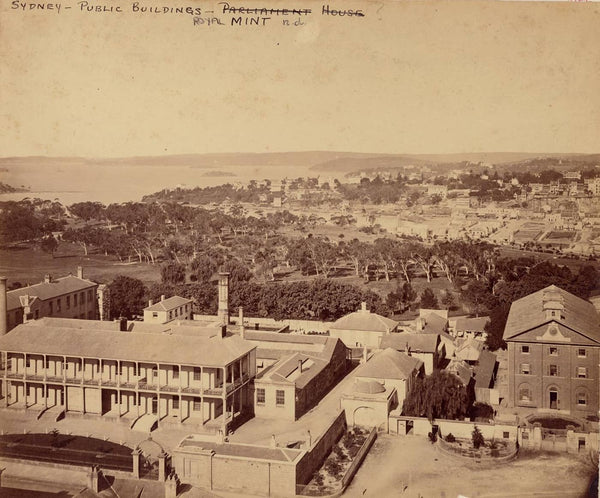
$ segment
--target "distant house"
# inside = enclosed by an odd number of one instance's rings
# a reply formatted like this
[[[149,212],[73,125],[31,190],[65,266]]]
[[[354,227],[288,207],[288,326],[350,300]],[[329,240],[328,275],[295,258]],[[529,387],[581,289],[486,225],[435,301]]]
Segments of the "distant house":
[[[191,320],[193,316],[192,313],[192,300],[181,297],[175,296],[166,299],[162,294],[161,299],[158,303],[149,302],[149,306],[144,309],[144,322],[149,323],[167,323],[173,320]]]
[[[425,374],[430,375],[439,365],[441,361],[445,356],[445,348],[437,334],[422,334],[403,332],[382,336],[380,344],[381,349],[391,348],[397,351],[408,354],[422,361],[424,365],[424,370]]]
[[[512,303],[505,327],[503,338],[508,343],[509,388],[508,405],[541,409],[558,410],[581,416],[598,413],[599,403],[598,365],[600,361],[600,317],[591,303],[552,285]]]
[[[473,374],[475,382],[475,401],[495,405],[499,404],[499,393],[497,389],[494,389],[495,376],[497,371],[497,366],[496,355],[487,350],[482,350],[479,356],[478,362],[474,368]]]
[[[6,320],[7,332],[22,323],[45,317],[72,318],[95,320],[98,315],[98,309],[97,296],[98,284],[84,278],[82,267],[78,267],[77,276],[71,275],[54,279],[50,274],[46,275],[43,282],[6,292],[7,309]]]
[[[395,409],[401,409],[405,398],[413,388],[416,378],[423,374],[423,362],[419,359],[389,348],[375,354],[369,361],[359,367],[355,374],[355,382],[352,387],[351,391],[344,393],[341,398],[341,407],[345,410],[347,423],[353,426],[382,427],[388,431],[388,414]]]
[[[360,310],[344,316],[333,323],[330,327],[329,332],[331,337],[335,337],[341,339],[347,347],[352,348],[362,347],[375,348],[379,348],[379,342],[382,336],[395,332],[398,326],[398,322],[369,311],[366,307],[366,303],[363,302]]]
[[[459,338],[479,338],[484,341],[487,337],[487,333],[485,331],[485,326],[489,321],[489,317],[461,317],[453,320],[449,320],[449,331],[452,336]]]
[[[459,360],[464,361],[471,365],[475,364],[480,360],[480,356],[484,349],[484,344],[482,341],[475,339],[465,339],[463,340],[457,340],[458,344],[454,352],[453,357]]]

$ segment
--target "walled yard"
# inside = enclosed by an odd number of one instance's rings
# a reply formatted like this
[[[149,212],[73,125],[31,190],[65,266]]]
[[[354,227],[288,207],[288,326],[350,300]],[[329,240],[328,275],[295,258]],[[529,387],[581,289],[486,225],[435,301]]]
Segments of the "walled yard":
[[[471,497],[511,497],[518,498],[530,496],[559,497],[571,497],[598,496],[586,493],[596,476],[596,481],[594,489],[597,494],[597,466],[593,466],[588,455],[573,455],[561,453],[530,452],[521,450],[517,458],[510,462],[504,463],[491,460],[479,463],[445,454],[423,437],[408,436],[404,437],[380,436],[374,444],[344,496],[351,498],[397,496],[416,498],[455,497],[461,495]]]

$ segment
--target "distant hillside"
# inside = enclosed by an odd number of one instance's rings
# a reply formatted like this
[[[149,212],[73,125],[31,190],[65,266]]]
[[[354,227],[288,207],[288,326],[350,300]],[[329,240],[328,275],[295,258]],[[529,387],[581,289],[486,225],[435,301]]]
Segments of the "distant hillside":
[[[8,193],[23,192],[27,192],[28,190],[29,189],[25,188],[14,187],[10,185],[0,182],[0,194]]]
[[[48,166],[88,165],[117,166],[189,166],[195,168],[215,169],[230,166],[309,166],[316,173],[349,173],[377,169],[396,169],[411,165],[429,165],[438,171],[459,166],[463,163],[483,163],[496,165],[498,168],[519,166],[526,167],[534,167],[548,161],[557,163],[561,160],[570,164],[591,164],[600,162],[600,154],[559,154],[503,152],[479,153],[425,154],[393,154],[311,151],[299,152],[247,153],[220,153],[110,158],[56,157],[33,156],[0,158],[0,171],[6,167],[35,166],[41,167]]]
[[[367,157],[340,157],[312,166],[312,170],[324,172],[353,173],[372,170],[391,170],[403,168],[410,165],[419,166],[429,166],[438,172],[462,166],[466,163],[484,163],[498,167],[506,165],[510,166],[528,164],[535,164],[535,160],[550,160],[557,163],[561,160],[566,161],[576,160],[582,163],[594,163],[599,161],[600,154],[554,154],[532,153],[512,153],[467,153],[445,154],[415,154],[393,155],[371,155]]]

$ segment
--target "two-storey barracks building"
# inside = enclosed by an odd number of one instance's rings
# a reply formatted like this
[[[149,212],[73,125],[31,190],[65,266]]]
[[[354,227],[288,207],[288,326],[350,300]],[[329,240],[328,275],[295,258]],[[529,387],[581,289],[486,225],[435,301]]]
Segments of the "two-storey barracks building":
[[[155,424],[172,423],[205,426],[226,431],[229,424],[237,417],[252,409],[253,399],[250,385],[256,374],[256,346],[236,335],[227,334],[225,326],[198,326],[189,321],[154,324],[122,320],[113,322],[52,318],[43,318],[20,326],[0,338],[2,389],[4,406],[53,411],[67,415],[72,412],[110,417],[128,422],[132,427],[139,423],[149,431]]]

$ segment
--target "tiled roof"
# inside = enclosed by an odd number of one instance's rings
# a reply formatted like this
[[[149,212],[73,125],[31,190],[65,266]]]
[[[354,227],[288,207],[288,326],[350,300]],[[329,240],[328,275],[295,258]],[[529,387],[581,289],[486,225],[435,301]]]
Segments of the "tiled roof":
[[[14,310],[22,307],[20,297],[28,295],[37,297],[38,299],[45,300],[52,299],[67,294],[92,288],[98,285],[94,282],[76,277],[77,276],[69,275],[64,277],[58,278],[49,283],[44,282],[13,290],[7,292],[7,307],[8,311]]]
[[[454,351],[454,355],[459,359],[467,361],[477,361],[484,347],[484,342],[476,339],[467,339],[463,341],[456,341],[460,343],[459,344]]]
[[[483,350],[480,355],[478,365],[474,368],[475,384],[475,388],[490,388],[496,364],[496,355],[487,350]]]
[[[119,332],[113,328],[101,330],[93,329],[45,326],[40,320],[25,324],[21,324],[0,338],[0,350],[19,352],[121,360],[220,367],[229,364],[252,350],[256,347],[237,336],[219,337],[200,337],[185,335],[171,334]],[[111,326],[112,322],[103,322]]]
[[[367,310],[361,310],[349,314],[335,321],[330,327],[330,329],[341,330],[355,330],[369,332],[382,332],[391,331],[395,329],[398,323],[395,321]]]
[[[593,305],[589,302],[561,289],[554,285],[552,285],[513,302],[506,322],[503,339],[508,340],[537,327],[551,321],[555,321],[578,333],[600,343],[600,318]],[[564,308],[558,317],[547,318],[544,309],[544,296],[559,297]]]
[[[145,308],[144,307],[144,311],[167,311],[172,310],[179,307],[192,302],[191,300],[178,296],[172,296],[172,297],[165,299]]]
[[[388,379],[406,379],[410,377],[414,371],[419,369],[424,363],[419,359],[397,351],[391,348],[387,348],[371,357],[366,363],[360,366],[355,375],[358,377],[362,377]]]
[[[401,333],[393,333],[382,336],[380,343],[380,348],[384,349],[388,348],[392,348],[398,351],[405,351],[407,343],[412,352],[428,352],[433,353],[437,351],[439,340],[439,336],[434,334],[419,334],[404,332]]]
[[[489,321],[489,317],[473,317],[471,318],[465,317],[456,319],[455,331],[483,332],[485,326]]]

